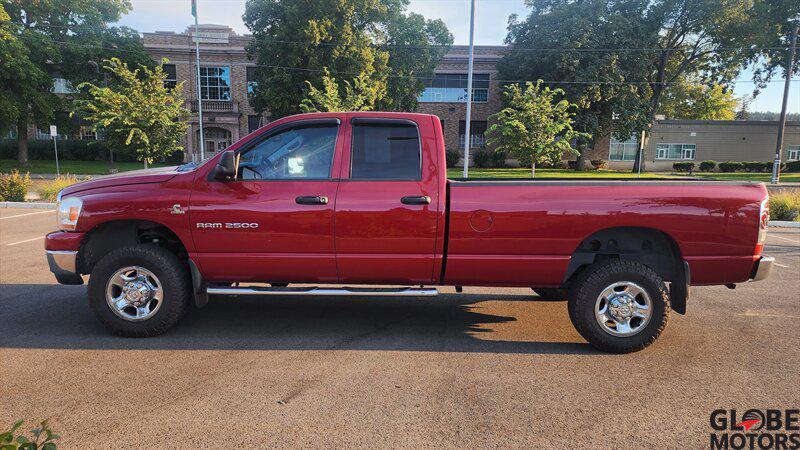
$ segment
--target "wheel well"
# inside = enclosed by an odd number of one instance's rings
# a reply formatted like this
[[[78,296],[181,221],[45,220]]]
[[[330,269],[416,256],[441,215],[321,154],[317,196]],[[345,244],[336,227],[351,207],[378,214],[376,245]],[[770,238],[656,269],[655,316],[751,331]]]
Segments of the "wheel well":
[[[157,245],[166,249],[178,256],[182,260],[188,260],[188,251],[177,235],[167,227],[159,223],[143,220],[122,220],[103,223],[90,231],[82,242],[79,260],[80,273],[87,274],[91,273],[95,264],[104,256],[113,250],[120,247],[145,243]]]
[[[681,276],[683,269],[683,263],[679,248],[673,239],[664,232],[650,228],[628,227],[618,227],[601,230],[584,239],[572,254],[564,279],[564,284],[568,284],[572,280],[586,267],[594,262],[609,259],[623,259],[637,261],[653,269],[666,281],[672,281]]]

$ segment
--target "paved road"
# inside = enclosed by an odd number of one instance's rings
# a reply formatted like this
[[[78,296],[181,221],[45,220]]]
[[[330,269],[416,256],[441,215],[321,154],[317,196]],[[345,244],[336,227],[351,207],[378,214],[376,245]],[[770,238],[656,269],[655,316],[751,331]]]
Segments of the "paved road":
[[[213,299],[206,309],[193,312],[167,335],[150,339],[111,338],[92,317],[85,300],[85,286],[55,286],[42,256],[42,235],[54,225],[53,212],[0,209],[0,422],[49,418],[66,447],[153,446],[335,446],[480,447],[495,446],[708,448],[708,414],[715,408],[796,408],[800,403],[800,232],[771,230],[767,249],[779,262],[771,281],[740,285],[734,292],[723,287],[695,288],[687,316],[673,315],[664,335],[655,345],[640,353],[619,356],[596,353],[573,331],[563,302],[531,302],[528,290],[467,288],[462,296],[451,292],[430,300]]]

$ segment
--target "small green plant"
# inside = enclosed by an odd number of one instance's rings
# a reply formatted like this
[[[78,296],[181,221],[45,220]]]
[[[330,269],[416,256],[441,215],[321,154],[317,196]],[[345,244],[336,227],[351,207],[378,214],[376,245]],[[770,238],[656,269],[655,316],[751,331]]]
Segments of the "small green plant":
[[[24,202],[26,195],[31,183],[29,174],[27,173],[23,176],[16,170],[15,170],[8,174],[0,174],[0,201],[20,202]]]
[[[707,161],[702,161],[699,166],[700,171],[703,172],[712,172],[717,165],[717,162],[712,160],[705,160]]]
[[[743,169],[743,163],[730,161],[728,162],[723,162],[719,163],[719,167],[722,172],[729,173],[735,172]]]
[[[592,160],[590,161],[594,169],[598,170],[604,168],[606,164],[606,160],[600,159],[595,159],[597,160]]]
[[[677,172],[687,172],[691,173],[694,169],[695,167],[695,163],[693,162],[677,162],[673,164],[673,169]]]
[[[56,201],[57,194],[64,188],[76,183],[83,181],[72,175],[66,174],[58,177],[36,188],[36,191],[42,201],[47,201],[51,202]]]
[[[27,437],[22,434],[15,434],[19,428],[23,425],[24,421],[20,419],[12,426],[10,430],[0,433],[0,449],[5,450],[14,450],[18,449],[31,450],[35,450],[39,449],[46,450],[55,450],[57,447],[54,441],[58,440],[60,436],[53,433],[48,424],[48,420],[42,421],[38,427],[30,430],[32,437]]]
[[[770,197],[770,217],[775,220],[792,221],[800,221],[800,189],[795,189],[791,190],[784,190]]]
[[[745,171],[751,173],[757,173],[766,172],[771,169],[771,163],[767,162],[752,161],[750,162],[745,162],[741,163]]]
[[[491,153],[491,159],[493,167],[502,168],[506,166],[507,153],[503,151],[496,151]]]
[[[782,170],[783,172],[792,173],[800,172],[800,161],[788,161],[790,162],[783,163],[782,166]],[[770,167],[770,171],[772,170]]]
[[[474,152],[473,157],[473,162],[476,167],[480,168],[484,168],[489,166],[491,161],[491,156],[488,152],[481,150]]]
[[[446,161],[447,167],[456,167],[461,157],[460,153],[456,151],[447,151],[446,154]]]

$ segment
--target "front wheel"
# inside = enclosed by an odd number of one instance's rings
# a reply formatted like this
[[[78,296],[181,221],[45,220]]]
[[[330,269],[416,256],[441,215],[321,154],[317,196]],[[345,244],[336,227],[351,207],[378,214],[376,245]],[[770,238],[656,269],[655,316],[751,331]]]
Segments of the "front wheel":
[[[96,316],[112,333],[128,337],[148,337],[161,334],[175,324],[184,314],[190,293],[189,277],[183,264],[175,255],[163,248],[153,245],[136,245],[116,249],[107,254],[95,265],[88,284],[89,304]]]
[[[667,323],[670,311],[669,296],[666,285],[659,275],[650,268],[638,262],[623,260],[608,260],[591,266],[582,273],[570,291],[568,306],[570,318],[577,331],[591,344],[602,351],[617,353],[627,353],[641,350],[653,343],[660,335]]]

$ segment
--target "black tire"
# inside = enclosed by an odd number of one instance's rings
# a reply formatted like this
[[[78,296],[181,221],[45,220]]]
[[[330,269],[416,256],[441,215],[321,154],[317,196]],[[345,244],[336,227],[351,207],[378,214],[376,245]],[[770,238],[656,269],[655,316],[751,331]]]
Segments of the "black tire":
[[[542,288],[534,287],[533,290],[538,296],[540,301],[566,301],[568,297],[568,292],[566,289],[550,288]]]
[[[186,310],[191,291],[188,273],[184,265],[174,254],[163,248],[153,245],[143,244],[115,249],[102,258],[94,267],[88,285],[89,305],[101,323],[114,334],[127,337],[149,337],[162,334],[180,320]],[[160,306],[153,316],[141,321],[129,321],[122,318],[115,313],[106,301],[106,289],[109,281],[116,271],[127,266],[139,266],[152,272],[158,279],[163,290],[163,297]]]
[[[616,353],[628,353],[641,350],[653,343],[659,336],[667,324],[670,312],[669,293],[663,280],[655,271],[638,262],[614,259],[594,264],[582,272],[570,290],[568,304],[569,316],[577,331],[592,345],[602,351]],[[622,337],[613,335],[605,330],[595,317],[595,306],[598,298],[605,288],[617,282],[632,282],[644,289],[651,299],[652,309],[649,321],[636,334]]]

